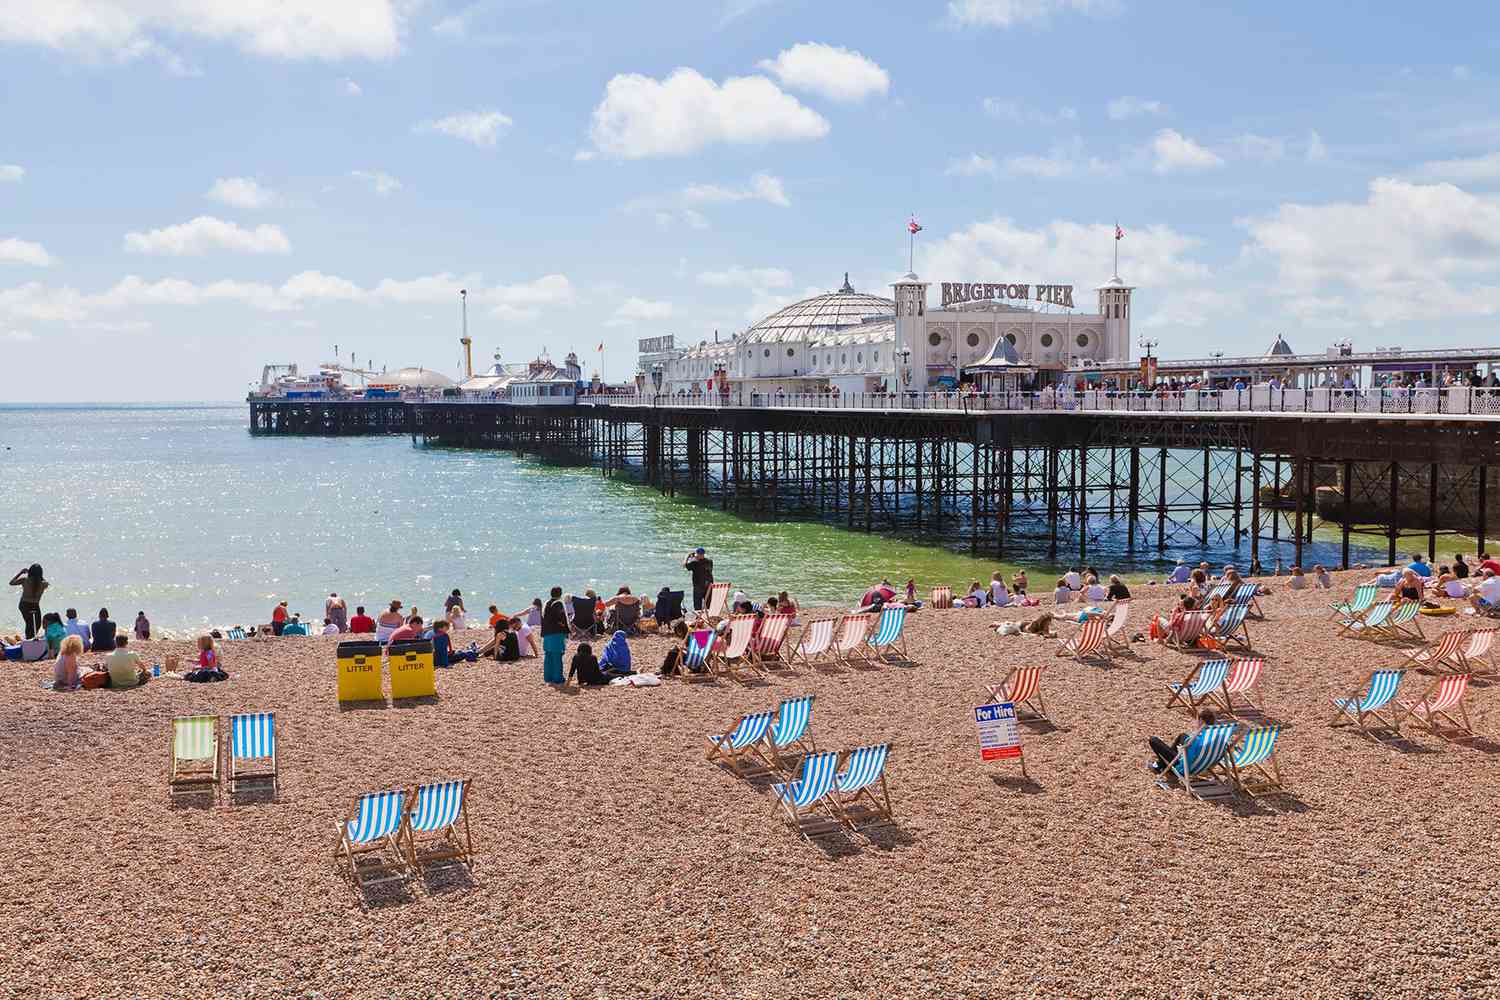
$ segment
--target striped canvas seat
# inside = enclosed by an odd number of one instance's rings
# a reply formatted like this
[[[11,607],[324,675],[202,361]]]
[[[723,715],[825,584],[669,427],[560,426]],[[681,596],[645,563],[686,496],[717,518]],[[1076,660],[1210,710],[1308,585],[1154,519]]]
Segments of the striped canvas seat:
[[[907,609],[903,604],[884,608],[879,618],[875,636],[869,640],[869,645],[875,656],[883,659],[893,653],[898,653],[903,660],[908,659],[903,631]]]
[[[172,720],[171,737],[172,766],[169,776],[169,796],[174,800],[184,795],[209,793],[216,795],[220,779],[219,764],[220,751],[216,715],[177,717]]]
[[[1218,619],[1210,626],[1208,633],[1222,643],[1233,642],[1249,650],[1250,642],[1247,619],[1250,608],[1247,604],[1230,604],[1223,610]]]
[[[1415,600],[1403,601],[1392,612],[1379,631],[1382,635],[1393,640],[1415,641],[1426,641],[1420,627],[1421,602]]]
[[[1286,791],[1275,752],[1280,726],[1267,726],[1248,729],[1226,759],[1235,788],[1253,797]]]
[[[1179,748],[1176,756],[1167,770],[1167,774],[1180,780],[1184,789],[1191,795],[1198,798],[1209,798],[1229,793],[1229,789],[1207,780],[1207,776],[1222,764],[1237,728],[1235,723],[1220,723],[1203,727],[1198,734]]]
[[[1177,648],[1190,648],[1196,645],[1198,638],[1203,634],[1209,623],[1210,613],[1206,611],[1190,611],[1183,614],[1181,621],[1180,629],[1175,631],[1169,628],[1166,633],[1166,643]]]
[[[467,796],[470,779],[457,779],[440,782],[418,785],[406,821],[407,852],[413,868],[435,861],[459,860],[472,865],[472,843],[467,813]],[[463,828],[461,840],[458,832],[460,822]]]
[[[709,663],[710,654],[716,635],[711,629],[701,629],[689,633],[681,664],[683,669],[681,675],[685,678],[695,677],[706,678],[710,676]]]
[[[835,627],[839,620],[832,618],[814,619],[805,627],[790,658],[792,662],[800,661],[806,664],[816,663],[824,657],[829,655],[833,642]]]
[[[805,838],[828,835],[839,831],[841,826],[827,798],[835,786],[839,756],[837,752],[822,752],[807,756],[803,762],[801,775],[797,780],[772,785],[771,789],[784,818]]]
[[[932,588],[931,597],[931,604],[934,609],[951,609],[953,605],[952,589],[951,586],[940,586]]]
[[[1373,733],[1369,723],[1383,721],[1378,713],[1390,706],[1387,724],[1394,732],[1399,733],[1399,719],[1393,703],[1405,672],[1398,669],[1372,670],[1363,694],[1357,690],[1348,697],[1330,699],[1337,712],[1330,724],[1335,726],[1352,723],[1367,733]]]
[[[723,617],[731,588],[731,583],[711,583],[706,596],[706,605],[704,612],[711,621]]]
[[[1414,717],[1436,735],[1456,735],[1472,737],[1474,733],[1466,711],[1465,699],[1471,675],[1464,673],[1446,675],[1436,680],[1417,702],[1400,702],[1403,717]],[[1442,728],[1445,722],[1448,728]]]
[[[225,637],[229,640],[246,640],[246,634],[243,628],[238,625],[228,630]]]
[[[1474,675],[1489,674],[1495,672],[1494,646],[1496,637],[1500,630],[1491,628],[1472,630],[1468,632],[1468,644],[1461,654],[1464,668]]]
[[[230,749],[228,764],[228,782],[231,796],[245,790],[246,785],[262,787],[268,782],[273,795],[279,794],[279,772],[276,755],[275,713],[251,713],[231,716],[229,720]]]
[[[1428,670],[1459,669],[1463,661],[1462,652],[1469,642],[1468,632],[1452,630],[1443,634],[1434,642],[1416,651],[1407,653],[1408,659],[1417,666]]]
[[[855,659],[865,660],[867,656],[865,639],[868,634],[872,615],[866,614],[852,614],[843,616],[841,629],[834,646],[834,659],[841,663],[848,663]]]
[[[1166,707],[1171,708],[1178,704],[1194,713],[1221,688],[1229,671],[1230,663],[1229,659],[1216,659],[1199,663],[1181,684],[1169,684],[1170,697]]]
[[[746,762],[764,767],[770,766],[770,762],[761,753],[760,744],[765,737],[772,721],[772,712],[764,711],[743,716],[730,733],[707,736],[711,746],[706,758],[711,762],[717,761],[727,764],[738,773],[745,773],[743,766]]]
[[[845,756],[843,769],[836,777],[833,803],[844,823],[856,830],[894,822],[885,774],[891,748],[889,743],[854,749]],[[874,794],[878,784],[880,795]]]
[[[405,822],[406,792],[398,789],[361,795],[354,803],[349,817],[336,823],[338,834],[337,854],[348,864],[348,874],[362,887],[402,879],[405,862],[401,849],[401,837]]]
[[[1227,599],[1234,585],[1230,583],[1221,583],[1215,585],[1208,591],[1204,597],[1205,604],[1217,598]]]
[[[801,750],[804,755],[814,752],[815,748],[810,738],[804,739],[810,726],[814,696],[808,695],[797,698],[785,700],[779,705],[774,722],[766,732],[765,743],[771,758],[772,766],[783,773],[790,775],[791,771],[785,752],[794,747]]]
[[[1130,615],[1130,601],[1126,599],[1115,602],[1106,632],[1106,641],[1115,651],[1120,652],[1128,650],[1129,644],[1129,638],[1127,633]]]
[[[1374,584],[1358,585],[1351,601],[1347,603],[1337,603],[1330,605],[1334,613],[1332,618],[1339,619],[1359,619],[1374,605],[1379,591],[1378,585]]]
[[[1375,604],[1360,616],[1350,616],[1340,619],[1341,635],[1346,633],[1358,635],[1368,629],[1378,629],[1384,626],[1396,606],[1390,601],[1383,601]]]
[[[1086,621],[1060,647],[1055,655],[1072,657],[1079,660],[1096,655],[1108,660],[1113,658],[1106,641],[1109,621],[1101,616]]]
[[[789,614],[772,614],[760,619],[759,628],[752,637],[751,652],[754,663],[763,668],[786,667],[787,663],[783,655],[783,648],[793,616]]]
[[[1227,713],[1233,715],[1237,712],[1235,700],[1237,695],[1244,704],[1240,710],[1261,711],[1262,698],[1259,685],[1264,669],[1265,662],[1263,658],[1240,658],[1229,661],[1229,670],[1222,687],[1222,706]]]
[[[1041,693],[1041,683],[1042,667],[1015,667],[1001,684],[986,686],[990,703],[1012,702],[1019,719],[1050,721]]]
[[[754,666],[750,651],[753,635],[757,620],[754,615],[734,615],[729,618],[724,647],[712,656],[712,662],[716,671],[726,676],[737,678],[739,666]]]
[[[1228,599],[1232,603],[1248,606],[1248,613],[1259,619],[1265,618],[1257,601],[1258,584],[1246,582],[1235,587]]]

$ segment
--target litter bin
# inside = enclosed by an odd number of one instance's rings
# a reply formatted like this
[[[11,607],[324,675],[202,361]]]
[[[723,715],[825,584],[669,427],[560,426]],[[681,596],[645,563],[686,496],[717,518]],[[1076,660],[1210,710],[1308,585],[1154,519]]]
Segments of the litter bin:
[[[379,642],[350,640],[337,643],[338,678],[338,698],[339,702],[384,700],[382,684],[382,648]]]
[[[393,699],[428,696],[436,695],[433,647],[431,640],[415,640],[392,643],[387,647],[391,680],[391,695]]]

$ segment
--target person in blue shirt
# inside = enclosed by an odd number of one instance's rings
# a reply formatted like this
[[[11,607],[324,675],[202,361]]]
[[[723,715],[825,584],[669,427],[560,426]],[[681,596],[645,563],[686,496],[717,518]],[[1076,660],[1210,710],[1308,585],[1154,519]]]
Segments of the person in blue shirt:
[[[1168,579],[1168,583],[1175,584],[1183,584],[1187,583],[1191,576],[1191,571],[1183,559],[1178,559],[1175,567],[1171,575]]]
[[[1431,568],[1420,555],[1414,555],[1411,562],[1407,568],[1411,569],[1419,576],[1426,578],[1434,575]]]
[[[600,669],[606,678],[625,677],[634,673],[631,664],[631,655],[625,631],[615,631],[599,660]]]
[[[450,626],[448,621],[440,619],[434,623],[431,636],[433,651],[434,666],[441,668],[450,667],[454,661],[477,662],[477,651],[472,644],[468,650],[453,650],[449,630]]]
[[[286,623],[283,628],[281,635],[286,636],[308,636],[309,632],[306,625],[300,621],[299,616],[294,616],[292,620]]]

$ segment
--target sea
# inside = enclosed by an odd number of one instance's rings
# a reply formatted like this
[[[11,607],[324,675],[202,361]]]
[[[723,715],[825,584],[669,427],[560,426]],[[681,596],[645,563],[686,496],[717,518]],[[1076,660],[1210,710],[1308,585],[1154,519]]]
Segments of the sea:
[[[128,624],[140,610],[169,634],[265,622],[281,599],[305,618],[321,619],[324,599],[332,592],[374,610],[395,598],[430,615],[456,587],[473,615],[493,603],[514,612],[554,586],[612,594],[621,584],[653,596],[664,584],[681,590],[689,581],[681,562],[700,545],[714,558],[716,575],[758,600],[785,589],[801,603],[850,604],[879,579],[960,585],[1026,564],[1034,592],[1049,591],[1058,567],[1029,554],[1004,563],[944,547],[811,521],[756,521],[583,467],[562,467],[504,452],[416,446],[408,437],[323,438],[250,436],[245,403],[150,405],[0,405],[0,458],[8,483],[5,517],[0,517],[0,567],[6,578],[36,561],[50,582],[43,611],[75,607],[86,620],[107,607],[115,620]],[[1125,554],[1122,538],[1104,538],[1091,553],[1091,561],[1139,586],[1164,577],[1177,558],[1248,561],[1248,547]],[[1337,531],[1321,531],[1306,561],[1338,562]],[[1291,546],[1261,545],[1264,566],[1281,555],[1290,566]],[[19,614],[0,608],[0,633],[19,627]],[[1361,546],[1359,558],[1380,560],[1382,552]]]

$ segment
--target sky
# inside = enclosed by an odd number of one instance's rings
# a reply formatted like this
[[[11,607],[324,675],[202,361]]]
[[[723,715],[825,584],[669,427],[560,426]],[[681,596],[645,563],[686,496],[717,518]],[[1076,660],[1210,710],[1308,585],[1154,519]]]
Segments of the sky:
[[[0,0],[0,356],[10,401],[132,401],[241,399],[265,363],[347,361],[458,372],[462,287],[478,366],[573,351],[612,381],[634,375],[637,338],[673,333],[679,345],[733,334],[778,307],[843,283],[882,294],[908,267],[907,219],[918,218],[914,268],[924,280],[1075,284],[1079,309],[1093,311],[1092,287],[1110,278],[1117,222],[1121,277],[1136,287],[1132,334],[1163,356],[1261,353],[1279,333],[1303,353],[1349,339],[1357,347],[1495,345],[1500,298],[1500,36],[1486,6],[1457,2],[1420,17],[1405,2],[1193,3],[1164,0],[946,0],[815,4],[754,0],[606,4],[523,0],[332,0],[251,5],[240,0]]]

